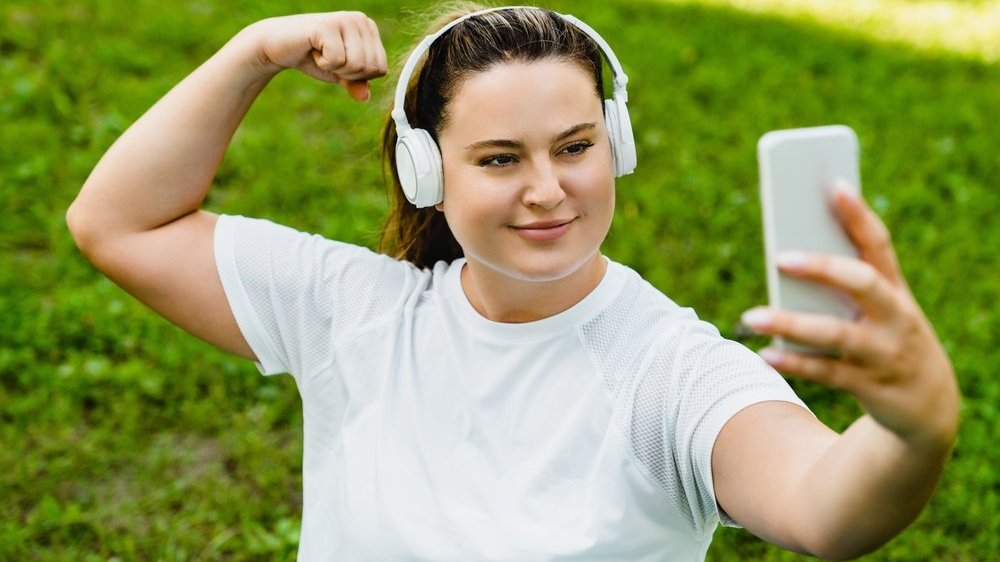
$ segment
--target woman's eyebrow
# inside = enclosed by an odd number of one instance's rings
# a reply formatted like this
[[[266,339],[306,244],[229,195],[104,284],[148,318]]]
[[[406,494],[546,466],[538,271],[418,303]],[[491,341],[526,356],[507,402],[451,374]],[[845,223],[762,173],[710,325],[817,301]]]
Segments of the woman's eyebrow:
[[[490,139],[475,142],[465,146],[466,150],[474,150],[490,148],[519,149],[524,147],[523,142],[506,139]],[[553,138],[553,142],[557,142],[585,130],[590,130],[596,128],[596,124],[592,122],[588,122],[575,125],[558,134]]]
[[[574,126],[557,135],[553,138],[553,142],[557,142],[585,130],[591,130],[596,128],[596,124],[592,122],[585,123],[581,123]]]
[[[518,141],[503,139],[492,139],[490,140],[484,140],[475,142],[466,146],[466,150],[475,150],[489,148],[496,148],[519,149],[523,147],[523,143]]]

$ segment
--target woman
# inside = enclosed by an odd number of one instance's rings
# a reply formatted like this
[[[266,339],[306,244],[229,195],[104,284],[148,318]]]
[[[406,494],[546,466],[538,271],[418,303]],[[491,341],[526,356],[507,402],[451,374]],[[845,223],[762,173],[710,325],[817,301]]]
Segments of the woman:
[[[311,14],[264,20],[245,28],[128,129],[97,165],[66,217],[79,246],[94,264],[144,303],[198,337],[257,362],[263,373],[293,373],[303,400],[305,431],[303,517],[299,560],[702,560],[718,521],[740,525],[779,546],[828,558],[851,558],[878,547],[913,520],[929,499],[956,436],[959,396],[949,361],[901,276],[885,228],[864,202],[841,190],[834,203],[862,258],[855,260],[814,255],[787,256],[784,272],[842,289],[857,299],[865,313],[856,323],[755,308],[743,320],[757,331],[840,351],[838,358],[762,352],[775,368],[852,393],[867,412],[840,436],[815,419],[771,367],[598,251],[613,217],[615,175],[624,172],[615,104],[602,104],[601,54],[591,35],[570,20],[540,9],[510,8],[469,16],[434,40],[384,138],[397,196],[384,237],[395,258],[258,220],[214,215],[199,209],[229,141],[247,109],[273,76],[289,67],[342,86],[359,102],[370,98],[368,82],[386,73],[386,58],[375,23],[360,13]],[[424,170],[395,136],[423,128],[442,164]],[[414,195],[414,177],[440,172],[443,197]]]

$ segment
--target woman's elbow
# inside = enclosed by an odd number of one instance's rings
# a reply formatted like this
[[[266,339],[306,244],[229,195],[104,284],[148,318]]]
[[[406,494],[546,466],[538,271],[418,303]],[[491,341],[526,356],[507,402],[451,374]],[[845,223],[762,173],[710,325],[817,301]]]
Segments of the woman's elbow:
[[[66,224],[75,244],[85,256],[88,255],[88,249],[92,247],[94,239],[92,221],[78,198],[70,205],[65,214],[65,218]]]
[[[834,562],[852,560],[873,552],[882,546],[886,541],[876,542],[853,540],[849,537],[839,537],[826,540],[818,543],[807,549],[808,553],[819,559]]]
[[[100,269],[101,255],[105,253],[105,249],[113,238],[107,219],[100,217],[89,208],[91,204],[78,197],[69,207],[65,214],[66,224],[75,244],[85,258]]]

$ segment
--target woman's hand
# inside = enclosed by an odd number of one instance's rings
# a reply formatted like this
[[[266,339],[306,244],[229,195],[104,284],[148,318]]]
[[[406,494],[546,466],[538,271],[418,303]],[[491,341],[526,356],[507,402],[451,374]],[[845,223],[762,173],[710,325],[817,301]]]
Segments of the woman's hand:
[[[848,189],[836,189],[834,203],[845,229],[859,250],[859,259],[815,254],[791,253],[779,257],[779,268],[785,274],[820,283],[844,291],[856,300],[863,313],[856,321],[757,307],[744,314],[743,322],[756,332],[783,337],[839,352],[839,357],[805,355],[766,348],[759,353],[779,371],[852,393],[875,421],[912,445],[939,450],[953,446],[958,426],[959,392],[951,364],[933,329],[912,295],[900,271],[887,229],[874,212]]]
[[[249,26],[236,36],[238,40],[249,41],[255,57],[253,61],[264,77],[269,77],[287,68],[294,68],[314,78],[343,86],[352,98],[362,102],[370,97],[369,80],[385,75],[387,69],[386,56],[376,23],[361,12],[333,12],[329,13],[303,14],[265,19]]]

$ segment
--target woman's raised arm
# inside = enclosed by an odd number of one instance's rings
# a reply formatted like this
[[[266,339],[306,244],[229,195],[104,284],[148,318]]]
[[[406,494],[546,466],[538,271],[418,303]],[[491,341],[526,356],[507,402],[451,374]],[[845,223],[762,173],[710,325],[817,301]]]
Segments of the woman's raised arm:
[[[364,101],[370,96],[367,81],[386,74],[386,58],[377,27],[371,19],[359,12],[335,12],[271,18],[249,25],[148,110],[108,150],[92,172],[67,214],[67,222],[79,248],[98,269],[154,310],[191,333],[222,348],[253,359],[253,353],[240,334],[225,297],[213,257],[213,235],[216,216],[200,209],[230,140],[250,106],[272,77],[285,68],[295,68],[319,80],[342,85],[355,100]]]
[[[882,546],[917,517],[933,493],[957,436],[960,404],[959,387],[947,354],[909,289],[900,271],[887,229],[871,209],[848,190],[838,190],[835,204],[844,225],[860,251],[860,259],[804,254],[786,256],[780,263],[784,273],[839,289],[855,298],[865,313],[856,321],[760,308],[744,315],[744,322],[760,333],[780,336],[840,352],[839,357],[813,356],[767,350],[761,353],[777,370],[848,392],[858,400],[866,413],[839,436],[804,411],[794,405],[772,402],[750,406],[732,418],[719,435],[712,458],[717,498],[721,506],[746,528],[778,544],[826,558],[847,560]]]

